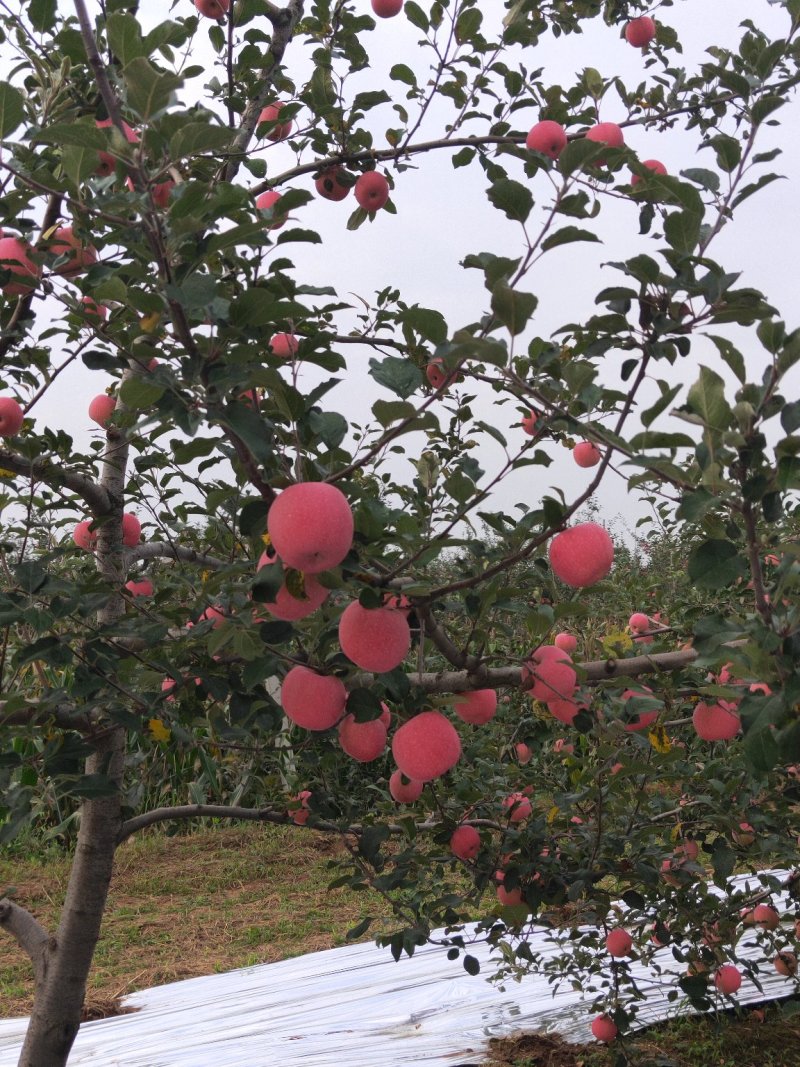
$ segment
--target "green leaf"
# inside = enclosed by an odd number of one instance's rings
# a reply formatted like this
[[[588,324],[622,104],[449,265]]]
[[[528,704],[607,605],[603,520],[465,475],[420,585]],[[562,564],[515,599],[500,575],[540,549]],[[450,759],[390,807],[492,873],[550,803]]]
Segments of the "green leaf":
[[[702,423],[713,436],[717,436],[729,427],[733,415],[724,395],[725,387],[724,381],[715,371],[701,365],[699,378],[690,389],[687,398],[687,408],[700,417]]]
[[[487,192],[488,199],[497,209],[502,211],[509,219],[521,222],[526,221],[534,204],[533,197],[528,188],[520,183],[509,179],[501,179],[493,184]]]
[[[119,395],[121,401],[128,407],[135,410],[142,410],[150,407],[161,398],[164,392],[163,386],[151,381],[140,375],[136,375],[124,380],[120,386]]]
[[[418,367],[411,361],[400,357],[386,356],[381,359],[371,358],[369,362],[370,374],[374,380],[404,399],[413,394],[422,384],[422,376]]]
[[[740,351],[726,338],[711,334],[707,335],[717,348],[722,358],[743,385],[746,381],[746,371],[744,359]]]
[[[420,6],[412,0],[406,0],[404,7],[404,12],[407,19],[416,27],[426,33],[429,26],[429,22],[427,17]]]
[[[702,217],[694,212],[682,211],[674,211],[667,216],[664,225],[665,237],[672,248],[677,252],[683,255],[690,255],[696,247],[699,240]]]
[[[599,159],[603,152],[603,146],[595,142],[589,141],[584,136],[569,142],[559,157],[558,164],[558,170],[564,177],[568,177],[578,170],[582,170],[590,163]]]
[[[159,71],[145,56],[139,56],[126,65],[123,71],[123,76],[127,89],[127,103],[131,110],[146,122],[155,118],[171,104],[175,93],[183,84],[182,78],[167,72]]]
[[[84,148],[74,145],[65,144],[62,149],[61,154],[62,167],[66,176],[75,186],[79,186],[93,173],[97,166],[98,159],[96,150]]]
[[[224,127],[213,123],[210,118],[204,122],[192,122],[180,127],[170,140],[170,156],[174,161],[184,157],[190,157],[205,152],[218,152],[227,147],[231,139],[231,131]]]
[[[733,583],[737,578],[747,576],[747,566],[735,545],[729,541],[720,539],[709,539],[694,549],[690,555],[688,565],[689,577],[698,588],[714,590],[723,588]]]
[[[23,95],[17,88],[6,82],[0,82],[0,138],[4,138],[14,130],[22,123],[25,112]]]
[[[525,328],[538,303],[538,298],[533,294],[519,291],[511,288],[504,283],[498,283],[492,291],[491,307],[494,314],[509,330],[514,335],[521,333]]]
[[[414,87],[417,83],[416,76],[412,70],[404,64],[395,64],[391,69],[389,73],[390,79],[399,81]]]
[[[57,0],[32,0],[27,9],[27,16],[34,30],[38,33],[44,33],[52,29],[54,23],[57,7]]]
[[[544,252],[564,244],[582,241],[600,243],[600,239],[595,233],[573,226],[566,226],[552,234],[544,240],[541,247]]]
[[[381,425],[385,428],[395,422],[414,417],[416,413],[416,409],[414,405],[406,401],[391,401],[377,400],[372,407],[372,411]]]
[[[424,308],[415,305],[408,308],[398,316],[400,322],[408,325],[422,337],[436,344],[440,344],[446,341],[448,332],[446,320],[440,312]]]
[[[246,502],[239,515],[239,528],[242,535],[246,537],[259,536],[266,531],[266,519],[270,504],[266,500],[259,499]]]
[[[660,381],[658,383],[662,391],[662,396],[651,407],[641,414],[640,418],[642,423],[645,427],[649,427],[659,414],[663,412],[675,398],[682,388],[682,383],[669,388],[666,382]]]
[[[137,19],[132,15],[125,12],[113,12],[106,18],[106,30],[110,49],[124,69],[132,60],[147,54]]]

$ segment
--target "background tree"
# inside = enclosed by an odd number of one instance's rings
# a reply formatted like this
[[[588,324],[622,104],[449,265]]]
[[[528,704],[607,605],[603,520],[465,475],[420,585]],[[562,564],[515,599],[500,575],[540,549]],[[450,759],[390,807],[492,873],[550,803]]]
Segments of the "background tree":
[[[38,817],[59,834],[79,830],[62,922],[52,933],[9,897],[0,902],[0,924],[31,954],[36,1000],[20,1064],[56,1067],[70,1055],[117,848],[139,828],[203,816],[295,822],[344,835],[353,859],[351,879],[390,898],[400,921],[382,936],[397,957],[425,941],[432,927],[484,916],[503,963],[514,971],[538,961],[499,938],[534,914],[570,924],[588,917],[612,934],[611,898],[624,894],[633,938],[569,940],[560,974],[595,974],[602,1040],[631,1021],[639,994],[623,960],[631,950],[648,953],[650,926],[695,970],[682,987],[702,1006],[711,994],[702,970],[736,961],[740,901],[721,911],[702,876],[723,885],[735,864],[793,863],[799,819],[789,768],[799,756],[796,515],[798,406],[784,384],[800,354],[800,334],[715,251],[741,204],[772,182],[777,147],[759,148],[797,83],[798,0],[781,3],[782,33],[770,39],[754,14],[731,49],[714,44],[697,69],[684,69],[669,7],[620,1],[404,4],[375,0],[376,13],[416,27],[421,45],[372,81],[374,15],[364,4],[207,0],[182,5],[169,19],[122,1],[91,8],[37,1],[1,11],[8,76],[0,85],[2,162],[0,466],[3,476],[1,841]],[[393,285],[357,302],[338,279],[352,232],[368,222],[390,234],[416,209],[403,201],[403,184],[441,159],[454,205],[465,173],[481,174],[497,244],[470,253],[441,280],[443,295],[473,271],[485,284],[484,307],[460,317],[406,299]],[[622,473],[662,524],[652,543],[671,561],[651,582],[676,600],[626,604],[607,530],[581,512],[608,478]],[[619,210],[639,212],[628,255],[603,267],[595,309],[552,331],[533,291],[551,262],[575,271]],[[636,83],[588,67],[557,85],[539,67],[539,55],[602,19],[610,49],[643,49]],[[85,407],[102,432],[86,448],[39,411],[56,394]],[[358,203],[319,258],[303,254],[322,239],[304,220],[315,198]],[[625,142],[670,130],[680,139],[683,170],[637,155]],[[546,488],[554,451],[577,444],[575,476]],[[170,777],[165,806],[141,769],[155,763]],[[765,924],[765,959],[790,942]],[[79,363],[100,383],[76,396]],[[464,942],[453,933],[452,952],[475,970]],[[761,904],[779,887],[765,879]]]

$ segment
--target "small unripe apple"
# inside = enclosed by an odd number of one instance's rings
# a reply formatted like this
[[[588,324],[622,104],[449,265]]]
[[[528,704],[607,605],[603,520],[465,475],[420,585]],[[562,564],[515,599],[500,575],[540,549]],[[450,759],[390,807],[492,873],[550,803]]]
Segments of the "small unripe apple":
[[[88,407],[88,414],[91,420],[95,422],[103,428],[107,427],[116,407],[116,399],[108,394],[104,393],[93,398]]]
[[[194,0],[196,8],[200,14],[206,17],[218,20],[222,19],[229,9],[230,4],[230,0]]]
[[[594,1037],[599,1041],[606,1043],[614,1041],[618,1033],[618,1028],[611,1018],[607,1015],[599,1015],[591,1022],[591,1030]]]
[[[260,211],[272,211],[274,214],[278,212],[278,204],[281,198],[280,194],[274,190],[268,190],[256,197],[255,206]],[[278,219],[267,224],[267,229],[272,230],[276,230],[282,227],[286,220],[284,219]]]
[[[343,184],[339,179],[347,173],[341,166],[334,166],[323,171],[315,180],[315,187],[319,195],[326,199],[337,202],[343,200],[349,195],[351,188],[350,184]]]
[[[460,825],[452,834],[450,840],[450,849],[456,857],[466,861],[475,859],[480,851],[481,843],[478,831],[470,825]]]
[[[637,48],[644,48],[655,38],[657,30],[655,21],[649,16],[644,15],[633,19],[627,23],[625,30],[625,37],[628,43]]]
[[[24,419],[24,413],[22,407],[14,397],[0,397],[0,438],[13,437],[18,434],[22,426]]]
[[[587,441],[581,441],[576,444],[572,451],[573,458],[578,466],[584,468],[592,467],[598,464],[601,458],[601,453],[594,443]]]
[[[731,995],[738,991],[741,986],[742,978],[741,972],[736,966],[729,964],[724,964],[717,970],[714,981],[717,989],[720,993],[727,995]]]
[[[259,126],[264,123],[270,123],[274,124],[266,135],[268,140],[275,142],[288,138],[292,131],[294,123],[291,119],[283,123],[277,122],[281,109],[285,106],[284,102],[278,101],[267,105],[260,114],[257,125]]]
[[[389,198],[390,188],[388,181],[384,175],[377,171],[369,171],[360,175],[355,184],[354,189],[355,198],[361,208],[371,214],[383,208]]]
[[[371,5],[374,13],[381,18],[388,18],[396,16],[402,10],[404,0],[371,0]]]
[[[658,160],[652,159],[641,161],[641,165],[655,174],[664,175],[668,173],[666,166]],[[631,180],[631,185],[635,187],[641,182],[647,180],[640,175],[633,174]]]
[[[540,152],[553,160],[557,160],[567,143],[567,135],[563,125],[551,120],[544,120],[531,127],[526,139],[526,147],[530,150]]]
[[[270,340],[269,345],[272,354],[278,358],[289,360],[296,355],[299,348],[299,342],[294,334],[286,333],[279,333],[274,335]]]
[[[16,237],[1,237],[0,242],[0,270],[9,270],[12,277],[2,286],[2,292],[7,296],[20,296],[26,294],[35,287],[41,275],[41,267],[30,258],[31,248],[26,242]]]

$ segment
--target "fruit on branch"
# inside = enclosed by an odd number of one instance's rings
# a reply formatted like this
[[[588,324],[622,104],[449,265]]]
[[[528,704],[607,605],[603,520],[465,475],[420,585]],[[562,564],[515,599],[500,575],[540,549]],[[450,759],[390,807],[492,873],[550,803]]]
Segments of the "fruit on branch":
[[[624,957],[630,954],[632,948],[633,942],[631,935],[625,930],[621,928],[617,928],[610,931],[606,938],[605,944],[608,952],[612,957],[619,958]]]
[[[134,547],[139,543],[141,536],[141,525],[137,517],[130,513],[124,513],[122,517],[122,536],[123,544],[127,547]]]
[[[658,160],[652,159],[641,161],[641,166],[646,168],[655,174],[664,175],[668,173],[666,166]],[[642,182],[647,180],[646,177],[633,173],[631,180],[631,186],[635,187]]]
[[[19,432],[22,426],[24,419],[24,412],[18,401],[12,397],[0,397],[0,437],[6,438],[16,436]]]
[[[738,830],[732,832],[732,836],[733,842],[743,848],[747,848],[753,845],[755,841],[755,831],[753,826],[747,822],[740,822]]]
[[[555,636],[553,645],[570,655],[577,649],[578,641],[576,636],[567,632],[561,632]]]
[[[649,630],[651,625],[649,617],[645,613],[639,612],[635,612],[630,617],[628,623],[629,629],[635,633],[645,633]]]
[[[521,766],[525,766],[532,760],[533,754],[529,746],[525,742],[520,742],[515,745],[515,751],[516,757]]]
[[[73,541],[79,547],[88,551],[95,550],[97,539],[97,534],[95,530],[90,529],[94,520],[88,519],[77,523],[73,531]]]
[[[263,603],[263,607],[274,617],[284,621],[293,622],[307,617],[319,608],[329,595],[329,591],[311,574],[304,575],[296,571],[293,576],[287,576],[277,593],[274,602]],[[258,562],[258,570],[276,561],[263,552]]]
[[[345,495],[335,486],[322,482],[303,482],[290,486],[283,490],[270,507],[267,524],[271,542],[284,565],[305,573],[315,574],[336,566],[343,560],[350,550],[353,539],[354,525],[352,511]]]
[[[156,207],[162,210],[167,208],[172,190],[175,186],[175,181],[170,179],[153,185],[150,190],[152,199]]]
[[[402,10],[404,0],[371,0],[371,5],[374,13],[381,18],[388,18],[396,16]]]
[[[291,798],[294,802],[298,803],[299,807],[290,810],[290,815],[293,822],[297,825],[305,825],[311,813],[309,803],[312,794],[310,790],[302,790]]]
[[[578,588],[584,588],[595,584],[607,576],[613,566],[614,556],[614,546],[611,537],[603,527],[593,522],[586,522],[570,528],[556,535],[550,543],[549,550],[550,565],[557,578],[567,585]]]
[[[633,19],[628,22],[625,28],[625,37],[628,43],[637,48],[644,48],[655,38],[657,30],[655,21],[650,16],[644,15]]]
[[[102,304],[98,304],[91,296],[83,296],[81,299],[82,309],[85,316],[89,319],[95,319],[99,321],[105,320],[108,315],[108,308]]]
[[[700,701],[694,709],[692,720],[695,731],[701,739],[708,741],[730,740],[738,734],[741,726],[741,721],[736,709],[736,703],[721,700],[711,705]]]
[[[769,905],[762,903],[742,913],[742,922],[748,925],[757,925],[766,930],[773,931],[780,925],[780,917],[777,911]]]
[[[530,436],[534,436],[537,434],[536,425],[539,415],[536,411],[531,410],[527,415],[523,417],[521,423],[523,431]]]
[[[563,753],[566,755],[570,755],[574,754],[574,745],[567,742],[565,738],[558,738],[553,744],[553,751],[556,753]]]
[[[594,1037],[599,1041],[606,1043],[610,1043],[616,1039],[618,1032],[618,1027],[608,1015],[604,1014],[595,1018],[591,1024],[591,1031]]]
[[[225,620],[226,616],[224,611],[218,607],[210,606],[201,613],[197,621],[200,623],[211,620],[213,629],[218,629]]]
[[[320,674],[302,665],[293,666],[283,680],[280,696],[281,704],[286,715],[292,722],[306,729],[314,731],[324,731],[336,725],[343,716],[348,693],[342,681],[334,676]]]
[[[406,777],[421,782],[427,782],[444,775],[458,762],[461,754],[461,743],[457,731],[444,715],[436,711],[426,711],[413,716],[395,732],[392,742],[392,752],[397,766]]]
[[[351,185],[343,183],[341,179],[347,174],[344,168],[339,166],[333,166],[323,171],[315,180],[315,187],[319,195],[328,200],[337,202],[343,200],[350,194]]]
[[[572,455],[578,467],[587,468],[595,466],[600,462],[601,457],[601,453],[594,443],[587,441],[581,441],[576,444],[572,450]]]
[[[369,762],[378,758],[385,751],[387,740],[387,728],[379,718],[365,722],[357,722],[353,714],[346,714],[338,726],[339,741],[342,748],[346,753],[358,762]]]
[[[356,181],[354,188],[355,198],[361,208],[371,214],[383,208],[389,198],[390,190],[388,181],[384,175],[377,171],[369,171],[360,175]]]
[[[401,664],[410,650],[411,642],[410,628],[406,614],[395,609],[382,607],[371,609],[364,608],[358,601],[354,601],[345,608],[339,623],[339,639],[342,650],[351,661],[364,670],[379,673],[390,671]]]
[[[281,198],[280,194],[274,190],[267,190],[256,198],[255,205],[258,210],[263,212],[272,211],[274,216],[278,211],[278,204]],[[284,224],[286,220],[280,218],[275,221],[268,223],[267,230],[275,230],[281,228]]]
[[[481,843],[479,833],[472,825],[460,825],[452,834],[450,840],[450,850],[457,858],[467,861],[475,859],[480,851]]]
[[[153,595],[154,589],[152,582],[148,579],[143,579],[139,581],[133,580],[127,582],[124,587],[128,591],[132,597],[149,597]]]
[[[515,792],[504,798],[502,806],[508,810],[508,818],[511,823],[518,823],[524,821],[530,817],[532,812],[532,807],[529,798],[523,793],[519,792]]]
[[[575,700],[569,699],[565,700],[555,699],[551,699],[546,702],[547,710],[560,722],[565,725],[572,725],[575,718],[581,710],[585,710],[585,705],[579,705]]]
[[[524,904],[522,889],[518,886],[510,890],[505,888],[503,883],[505,879],[505,872],[499,870],[495,872],[496,890],[496,895],[500,905],[514,907]]]
[[[628,732],[637,732],[647,729],[657,720],[662,704],[658,701],[659,708],[652,710],[644,710],[635,715],[628,721],[624,723],[624,729]],[[640,689],[626,689],[622,694],[622,700],[626,702],[633,700],[649,699],[652,703],[657,701],[650,688],[644,686]]]
[[[105,429],[108,425],[116,407],[116,398],[105,393],[93,398],[88,407],[88,414],[91,420],[95,422]]]
[[[460,694],[454,705],[454,713],[465,722],[476,725],[483,725],[493,718],[497,709],[497,695],[495,690],[489,689],[484,689]]]
[[[269,347],[273,355],[280,359],[292,360],[297,353],[299,348],[299,342],[296,336],[290,333],[279,333],[272,336],[269,342]]]
[[[742,977],[741,973],[737,967],[731,964],[723,964],[717,971],[714,978],[714,982],[717,989],[720,993],[727,995],[731,995],[738,991],[741,986],[742,981]]]
[[[230,4],[230,0],[194,0],[195,6],[199,13],[204,16],[218,21],[222,19],[229,10]]]
[[[382,722],[386,729],[388,731],[391,726],[392,720],[392,716],[389,707],[384,702],[380,702],[382,710],[378,720]]]
[[[604,144],[611,148],[620,148],[624,147],[624,137],[622,129],[616,123],[605,122],[597,124],[586,132],[585,136],[588,141]],[[596,166],[600,166],[604,165],[606,161],[603,156],[595,161]]]
[[[266,135],[268,140],[275,142],[288,138],[293,130],[293,121],[290,119],[283,123],[278,122],[280,112],[285,105],[283,101],[277,101],[269,104],[261,111],[258,121],[257,126],[267,123],[273,124]]]
[[[538,700],[545,701],[557,700],[561,701],[570,700],[577,687],[577,676],[568,653],[553,645],[543,645],[536,649],[529,660],[523,664],[520,681],[523,688],[529,690],[529,695]]]
[[[424,788],[424,783],[410,779],[403,775],[401,771],[398,769],[391,774],[389,781],[389,792],[393,799],[398,803],[402,803],[407,804],[416,802],[419,798]]]
[[[80,239],[69,226],[57,228],[49,238],[47,242],[48,251],[53,255],[60,257],[69,256],[67,262],[57,267],[54,272],[60,276],[71,279],[85,272],[97,262],[97,250],[91,245],[84,245]]]
[[[114,173],[116,166],[116,160],[111,154],[103,150],[98,152],[98,164],[94,172],[97,176],[105,177]],[[122,126],[125,137],[129,143],[138,143],[139,138],[134,130],[123,119]],[[105,119],[96,121],[96,127],[99,129],[113,127],[112,121],[109,117]]]
[[[442,357],[432,357],[425,369],[426,378],[433,389],[438,391],[453,380],[453,376],[446,373],[444,361]]]
[[[35,288],[41,276],[41,266],[37,264],[30,258],[31,248],[25,241],[16,237],[0,237],[0,271],[10,271],[10,279],[2,286],[2,292],[7,296],[23,296]]]
[[[529,150],[536,151],[547,156],[552,160],[556,160],[567,145],[567,135],[563,126],[552,120],[542,120],[531,128],[526,138],[526,146]]]
[[[786,951],[782,951],[775,956],[773,961],[776,972],[781,975],[787,977],[793,977],[797,974],[798,968],[798,961],[797,956],[792,952]]]

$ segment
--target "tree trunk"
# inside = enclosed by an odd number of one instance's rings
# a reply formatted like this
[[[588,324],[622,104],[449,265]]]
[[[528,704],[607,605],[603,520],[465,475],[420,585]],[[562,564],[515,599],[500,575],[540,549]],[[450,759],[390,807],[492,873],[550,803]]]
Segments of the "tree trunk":
[[[34,1004],[18,1067],[65,1067],[79,1027],[88,976],[99,935],[111,878],[117,837],[121,822],[120,793],[84,801],[81,810],[81,824],[60,925],[45,950],[42,969],[36,984]],[[118,785],[121,781],[125,747],[125,735],[122,729],[114,728],[98,743],[96,752],[87,762],[87,773],[103,773]]]

